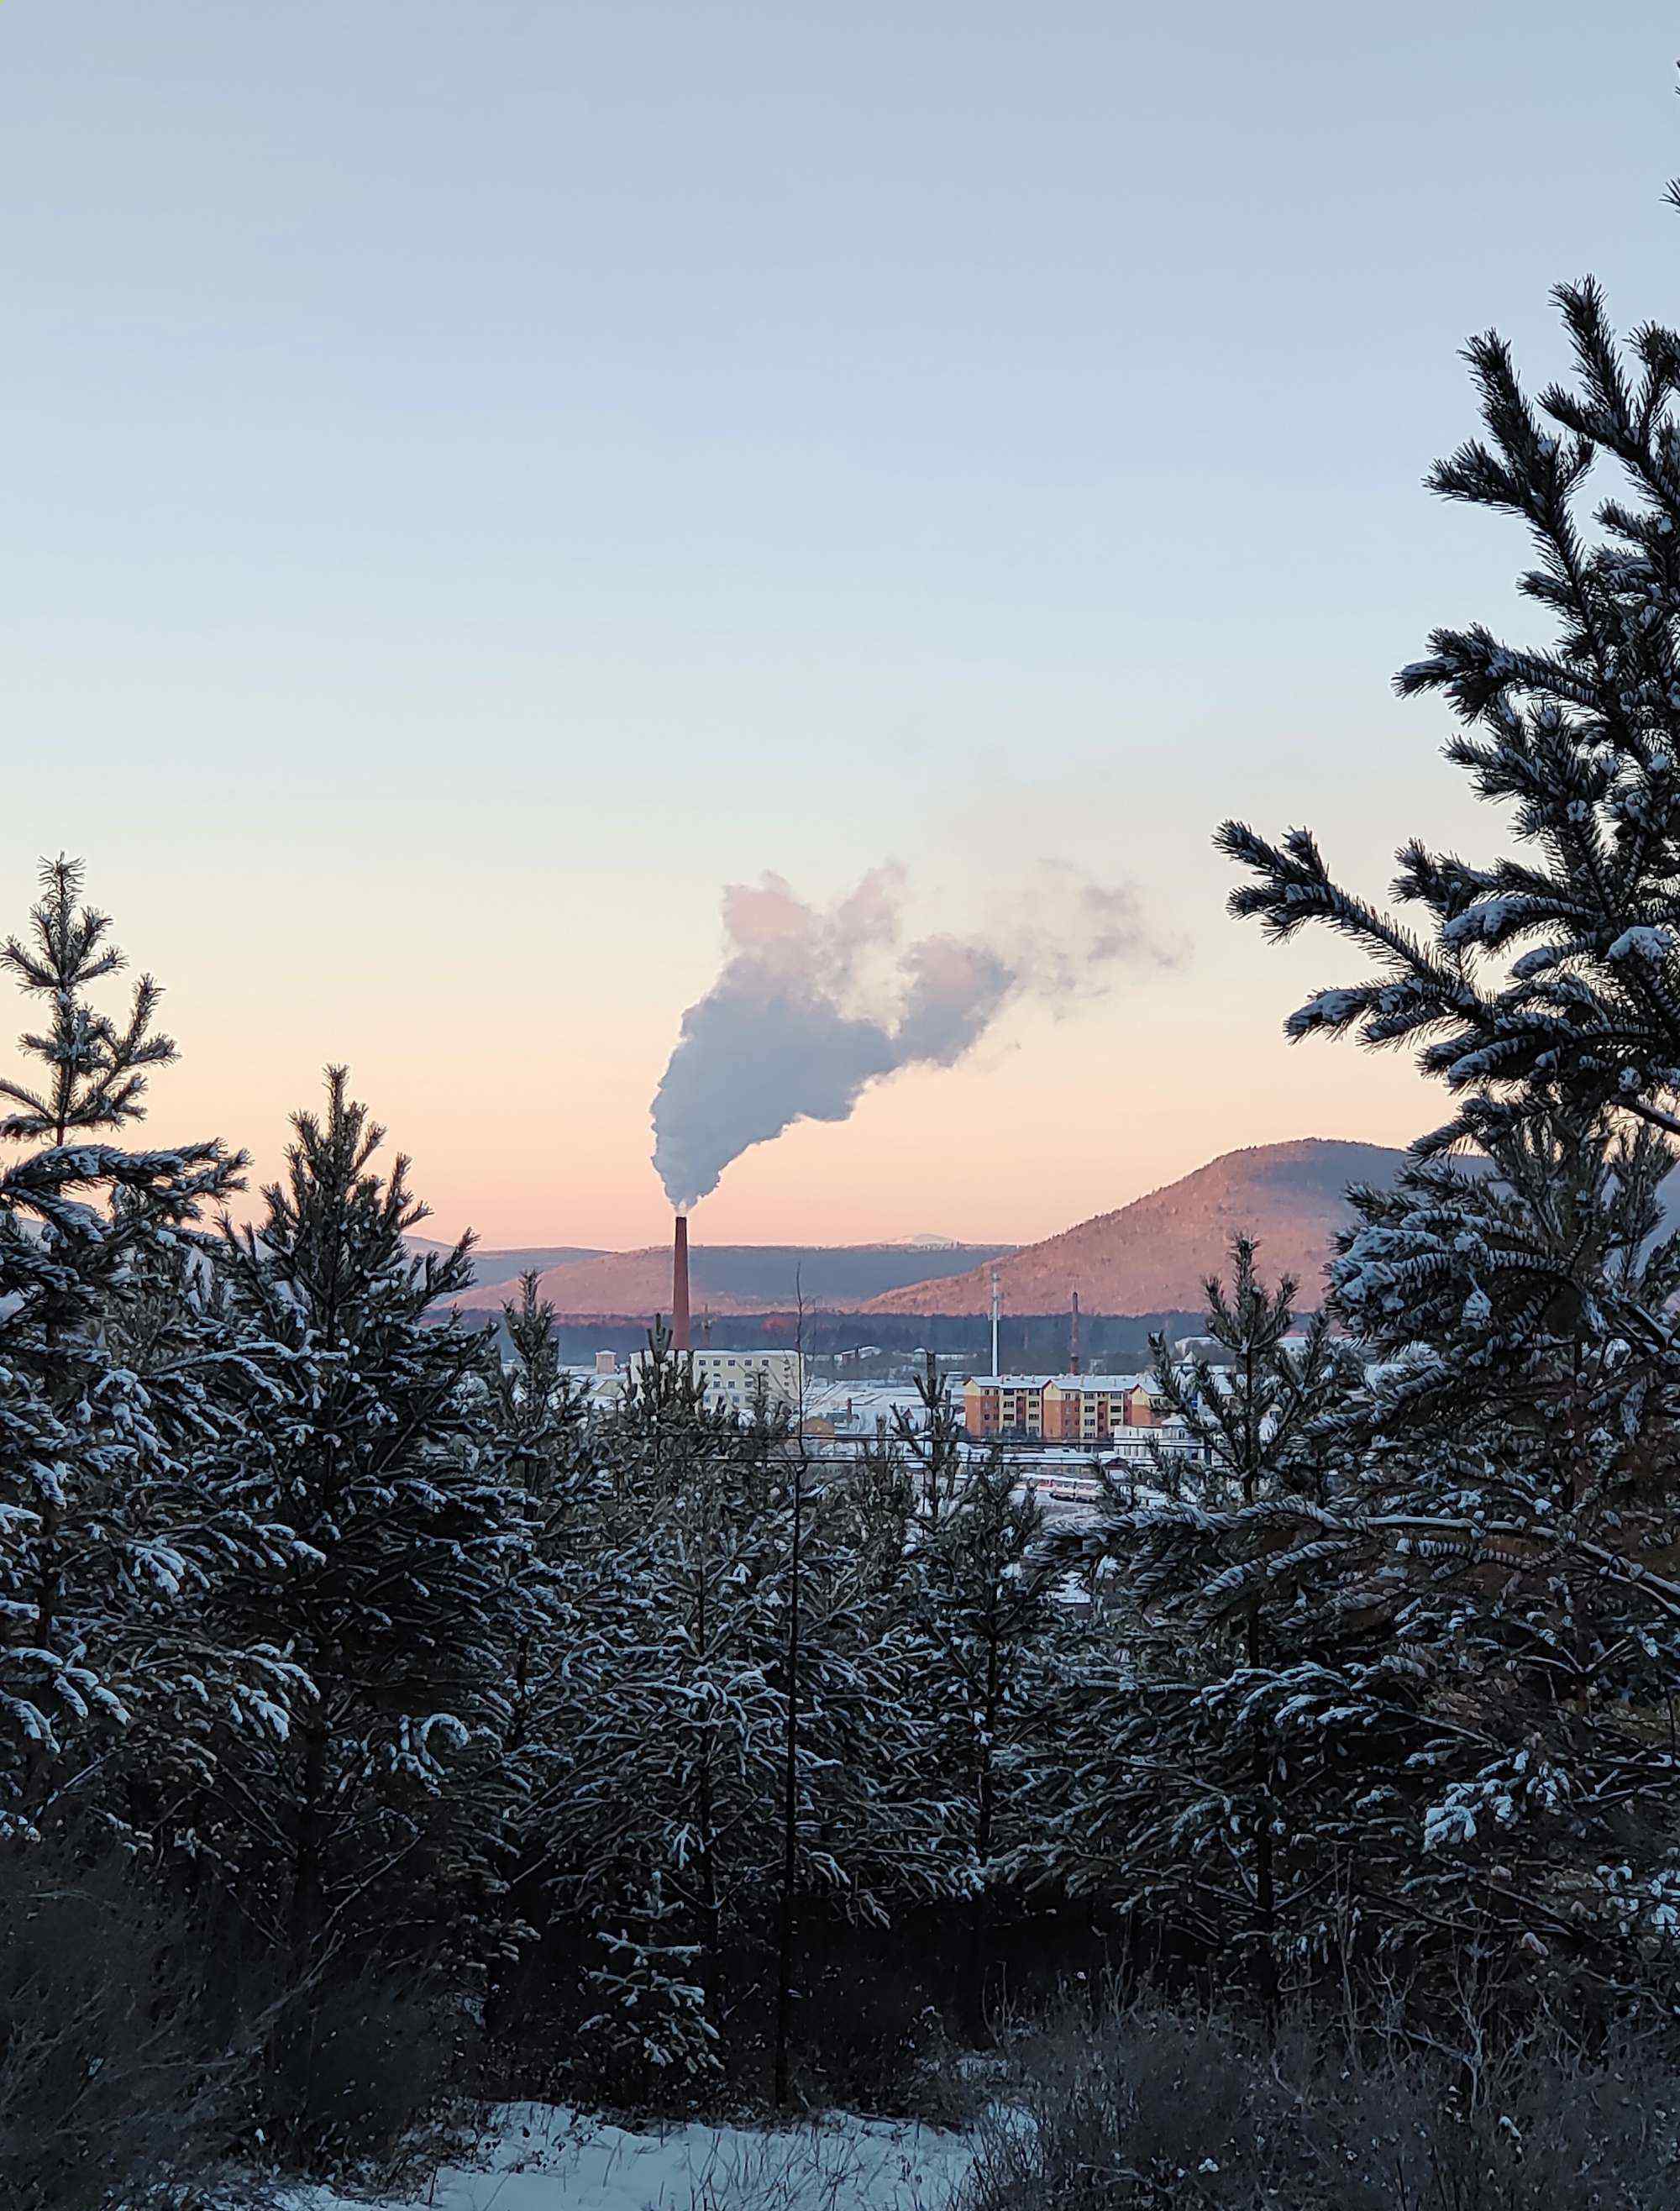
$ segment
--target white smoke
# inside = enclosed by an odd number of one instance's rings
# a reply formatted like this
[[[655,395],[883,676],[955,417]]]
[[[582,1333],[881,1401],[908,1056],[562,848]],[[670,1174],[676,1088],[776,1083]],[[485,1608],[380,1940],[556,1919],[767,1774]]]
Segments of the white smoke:
[[[904,870],[891,864],[869,872],[851,893],[827,912],[801,900],[781,876],[767,873],[757,886],[728,886],[722,902],[727,953],[717,983],[683,1015],[680,1037],[652,1104],[655,1165],[673,1206],[684,1212],[715,1189],[723,1172],[744,1149],[774,1138],[796,1120],[845,1121],[865,1088],[910,1066],[951,1067],[975,1045],[1007,1005],[1027,996],[1064,1001],[1103,986],[1120,960],[1164,956],[1149,942],[1129,887],[1099,886],[1046,866],[1034,896],[1034,920],[1016,919],[1004,945],[940,933],[903,942]]]

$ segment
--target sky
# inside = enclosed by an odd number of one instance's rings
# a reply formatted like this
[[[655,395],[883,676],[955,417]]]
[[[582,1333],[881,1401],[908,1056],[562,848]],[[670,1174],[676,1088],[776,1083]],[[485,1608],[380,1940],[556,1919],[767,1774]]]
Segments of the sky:
[[[888,860],[905,867],[918,929],[961,929],[1016,910],[1043,862],[1136,891],[1151,947],[1095,990],[1013,1008],[968,1059],[879,1086],[845,1124],[804,1124],[735,1163],[694,1223],[701,1240],[853,1240],[922,1233],[1024,1240],[1122,1202],[1234,1146],[1316,1134],[1404,1142],[1441,1114],[1405,1061],[1283,1040],[1282,1019],[1308,990],[1358,972],[1329,941],[1279,951],[1226,918],[1216,821],[1311,822],[1343,877],[1380,891],[1402,835],[1483,852],[1495,834],[1440,758],[1444,713],[1388,689],[1438,621],[1516,627],[1513,535],[1425,494],[1424,470],[1475,427],[1459,345],[1496,324],[1536,385],[1563,366],[1549,288],[1592,269],[1622,324],[1674,317],[1679,222],[1660,197],[1680,158],[1672,10],[1653,4],[1131,6],[1124,0],[6,0],[0,16],[7,518],[0,547],[6,760],[0,787],[0,931],[22,924],[39,853],[77,852],[133,963],[159,975],[182,1062],[156,1082],[150,1136],[227,1136],[273,1173],[292,1110],[338,1059],[414,1164],[441,1231],[475,1225],[488,1241],[633,1245],[666,1233],[647,1112],[683,1015],[718,971],[723,887],[775,872],[821,904]]]

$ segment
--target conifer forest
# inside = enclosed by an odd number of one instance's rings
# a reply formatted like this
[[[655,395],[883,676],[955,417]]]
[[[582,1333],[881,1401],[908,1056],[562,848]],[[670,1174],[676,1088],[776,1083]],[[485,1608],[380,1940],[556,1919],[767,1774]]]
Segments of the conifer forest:
[[[343,1066],[297,1104],[279,1179],[250,1189],[243,1130],[154,1149],[146,1132],[175,1059],[138,912],[108,920],[75,857],[17,885],[3,966],[25,1027],[0,1124],[0,2202],[20,2211],[280,2202],[306,2184],[395,2186],[471,2105],[550,2102],[658,2122],[846,2110],[973,2129],[972,2210],[1580,2211],[1680,2203],[1680,1246],[1661,1200],[1680,1153],[1680,332],[1653,321],[1618,336],[1592,281],[1556,292],[1574,372],[1536,391],[1495,333],[1468,348],[1481,427],[1433,472],[1433,493],[1501,518],[1522,544],[1525,632],[1444,627],[1397,681],[1451,718],[1446,757],[1484,806],[1483,857],[1408,841],[1384,899],[1338,882],[1310,830],[1222,826],[1234,926],[1319,936],[1346,975],[1283,1017],[1311,1050],[1403,1047],[1434,1078],[1440,1109],[1392,1188],[1361,1190],[1324,1281],[1280,1280],[1242,1236],[1208,1289],[1203,1354],[1157,1345],[1155,1385],[1204,1450],[1106,1474],[1101,1505],[1051,1523],[999,1460],[966,1457],[944,1385],[928,1384],[924,1417],[844,1463],[812,1454],[787,1412],[715,1410],[661,1330],[616,1405],[593,1408],[566,1377],[533,1276],[488,1329],[438,1315],[472,1276],[473,1245],[417,1251],[426,1207],[407,1159]]]

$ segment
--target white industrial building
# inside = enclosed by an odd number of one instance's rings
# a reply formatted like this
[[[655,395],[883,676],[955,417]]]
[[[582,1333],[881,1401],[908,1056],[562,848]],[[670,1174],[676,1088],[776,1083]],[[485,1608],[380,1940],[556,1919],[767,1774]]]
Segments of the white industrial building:
[[[761,1402],[768,1409],[787,1408],[797,1413],[803,1403],[805,1384],[804,1354],[794,1349],[732,1350],[706,1347],[686,1353],[708,1404],[750,1414]],[[647,1354],[637,1354],[632,1363],[639,1371]]]

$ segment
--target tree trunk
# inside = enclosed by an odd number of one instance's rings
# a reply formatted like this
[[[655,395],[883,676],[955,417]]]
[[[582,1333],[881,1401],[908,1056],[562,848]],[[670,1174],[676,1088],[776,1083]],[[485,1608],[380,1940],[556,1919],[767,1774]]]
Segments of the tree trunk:
[[[712,1764],[712,1740],[709,1731],[700,1739],[696,1786],[696,1814],[701,1839],[699,1853],[699,1909],[701,1922],[701,1977],[708,2021],[721,2036],[723,2025],[721,1996],[721,1920],[715,1845]],[[696,1600],[695,1630],[696,1657],[702,1668],[709,1663],[709,1633],[707,1604],[710,1531],[709,1514],[706,1525],[707,1550],[702,1555]]]
[[[969,1928],[968,2011],[976,2032],[984,2023],[986,1984],[990,1964],[992,1895],[984,1873],[992,1855],[995,1820],[995,1743],[1001,1687],[998,1642],[995,1626],[987,1641],[986,1680],[982,1707],[982,1729],[976,1794],[975,1851],[983,1882],[973,1900]]]
[[[308,1969],[312,1947],[321,1929],[323,1897],[323,1850],[328,1739],[325,1725],[312,1723],[303,1730],[304,1768],[299,1805],[288,1929],[294,1968],[300,1977]]]
[[[783,1869],[779,1918],[777,2001],[773,2070],[773,2100],[778,2109],[785,2109],[789,2099],[791,1988],[798,1846],[798,1681],[804,1467],[797,1463],[793,1477],[783,1815]]]
[[[1265,1746],[1256,1742],[1252,1761],[1256,1822],[1254,1869],[1256,1990],[1269,2033],[1275,2029],[1278,2007],[1278,1993],[1276,1944],[1277,1912],[1271,1808],[1271,1762]],[[1258,1598],[1250,1607],[1247,1623],[1248,1663],[1252,1669],[1258,1667],[1261,1655],[1259,1606]]]

